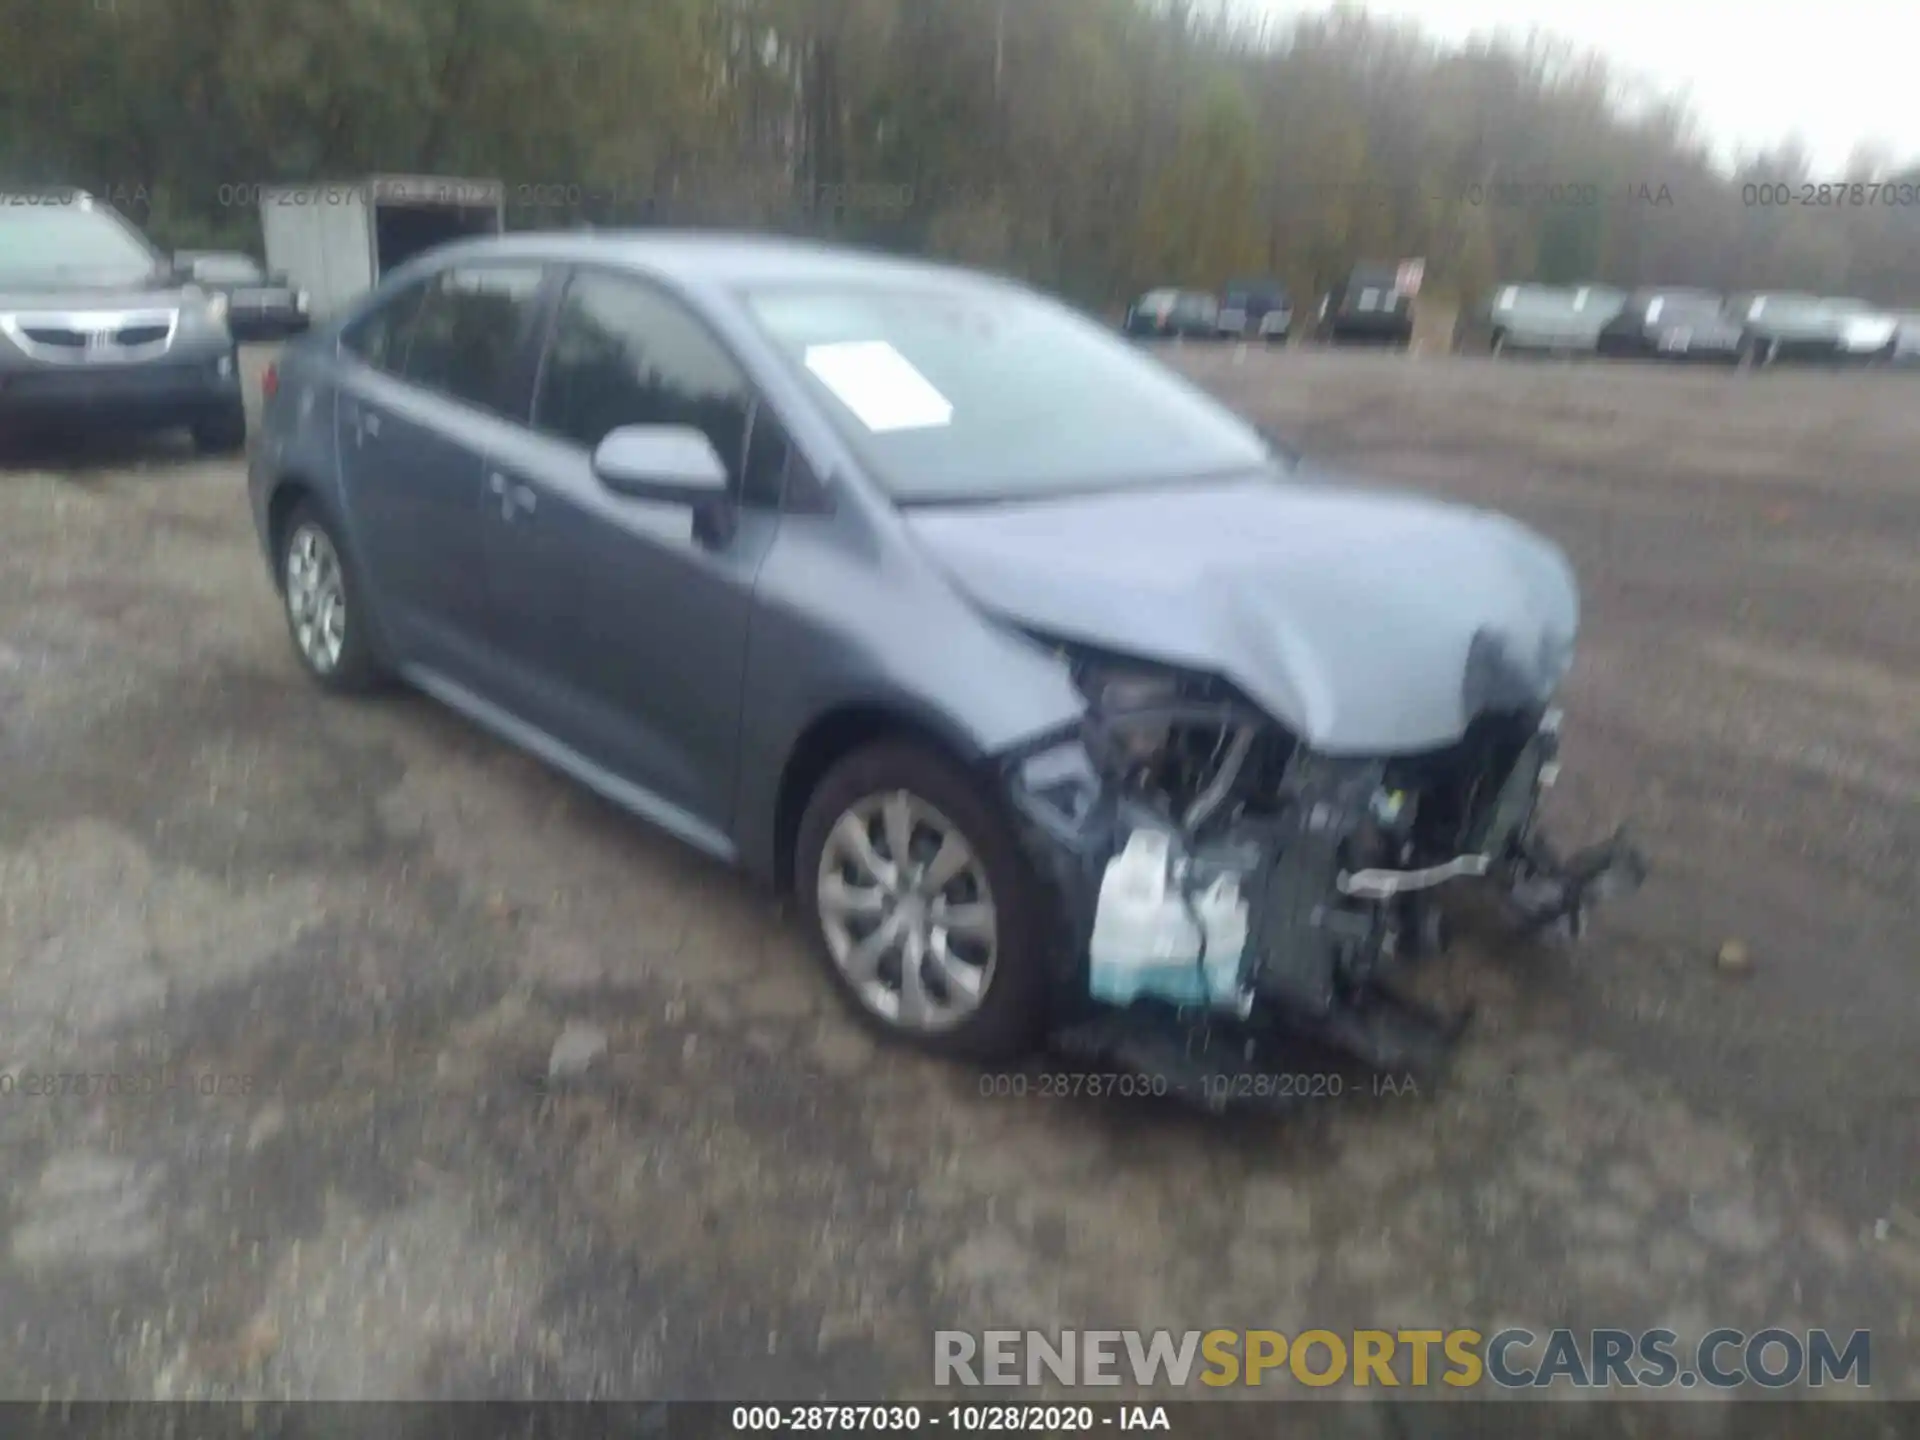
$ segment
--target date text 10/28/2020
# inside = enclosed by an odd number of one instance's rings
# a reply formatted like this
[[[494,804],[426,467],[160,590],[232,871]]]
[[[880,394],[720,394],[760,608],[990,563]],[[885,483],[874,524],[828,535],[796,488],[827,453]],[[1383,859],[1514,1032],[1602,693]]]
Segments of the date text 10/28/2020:
[[[263,1092],[266,1087],[252,1074],[163,1069],[128,1072],[90,1071],[40,1071],[0,1072],[0,1101],[19,1098],[40,1098],[113,1096],[138,1098],[183,1095],[205,1098],[244,1098]]]

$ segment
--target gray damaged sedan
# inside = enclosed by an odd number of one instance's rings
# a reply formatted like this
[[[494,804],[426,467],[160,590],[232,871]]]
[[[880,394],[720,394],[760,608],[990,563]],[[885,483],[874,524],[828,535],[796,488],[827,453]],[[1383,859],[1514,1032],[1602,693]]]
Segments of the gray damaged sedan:
[[[1557,770],[1555,693],[1571,665],[1578,617],[1575,579],[1555,546],[1506,517],[1355,484],[1302,460],[1100,325],[1016,284],[954,269],[772,239],[659,233],[496,237],[440,249],[395,273],[354,309],[289,345],[272,373],[250,483],[253,510],[299,658],[321,685],[344,692],[395,675],[702,850],[792,891],[835,983],[880,1030],[945,1053],[1000,1059],[1052,1041],[1142,1067],[1310,1035],[1381,1065],[1444,1052],[1451,1023],[1401,996],[1397,971],[1444,940],[1440,902],[1460,886],[1493,885],[1523,926],[1577,929],[1591,901],[1640,879],[1641,861],[1621,838],[1563,858],[1539,834],[1535,809]]]

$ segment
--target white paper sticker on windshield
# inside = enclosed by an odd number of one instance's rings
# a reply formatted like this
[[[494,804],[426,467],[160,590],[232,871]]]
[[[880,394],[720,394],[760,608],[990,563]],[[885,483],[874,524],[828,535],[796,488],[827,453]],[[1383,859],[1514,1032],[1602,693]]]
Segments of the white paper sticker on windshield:
[[[828,343],[809,347],[805,355],[806,365],[867,428],[877,433],[950,425],[953,413],[952,404],[901,354],[885,341]]]

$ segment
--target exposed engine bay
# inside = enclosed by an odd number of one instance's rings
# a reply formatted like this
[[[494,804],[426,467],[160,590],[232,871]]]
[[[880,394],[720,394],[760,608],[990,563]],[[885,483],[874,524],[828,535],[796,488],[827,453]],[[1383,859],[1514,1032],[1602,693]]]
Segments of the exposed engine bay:
[[[1375,759],[1318,755],[1221,680],[1061,647],[1090,708],[1078,734],[1017,756],[1012,790],[1070,903],[1093,1011],[1065,1037],[1088,1055],[1148,1047],[1161,1055],[1182,1026],[1230,1034],[1307,1033],[1377,1068],[1433,1069],[1464,1022],[1407,1001],[1391,983],[1406,964],[1447,944],[1442,892],[1462,880],[1495,886],[1520,927],[1579,935],[1592,902],[1639,885],[1646,865],[1622,834],[1569,858],[1555,853],[1538,830],[1536,807],[1558,772],[1559,712],[1540,705],[1482,708],[1458,743],[1433,752]]]

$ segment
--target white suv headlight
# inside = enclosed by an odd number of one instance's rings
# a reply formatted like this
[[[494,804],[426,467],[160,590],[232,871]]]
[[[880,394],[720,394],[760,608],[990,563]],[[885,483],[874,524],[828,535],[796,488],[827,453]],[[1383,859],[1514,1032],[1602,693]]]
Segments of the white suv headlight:
[[[221,293],[209,293],[204,296],[207,312],[215,322],[224,324],[228,316],[229,304],[227,296]]]

